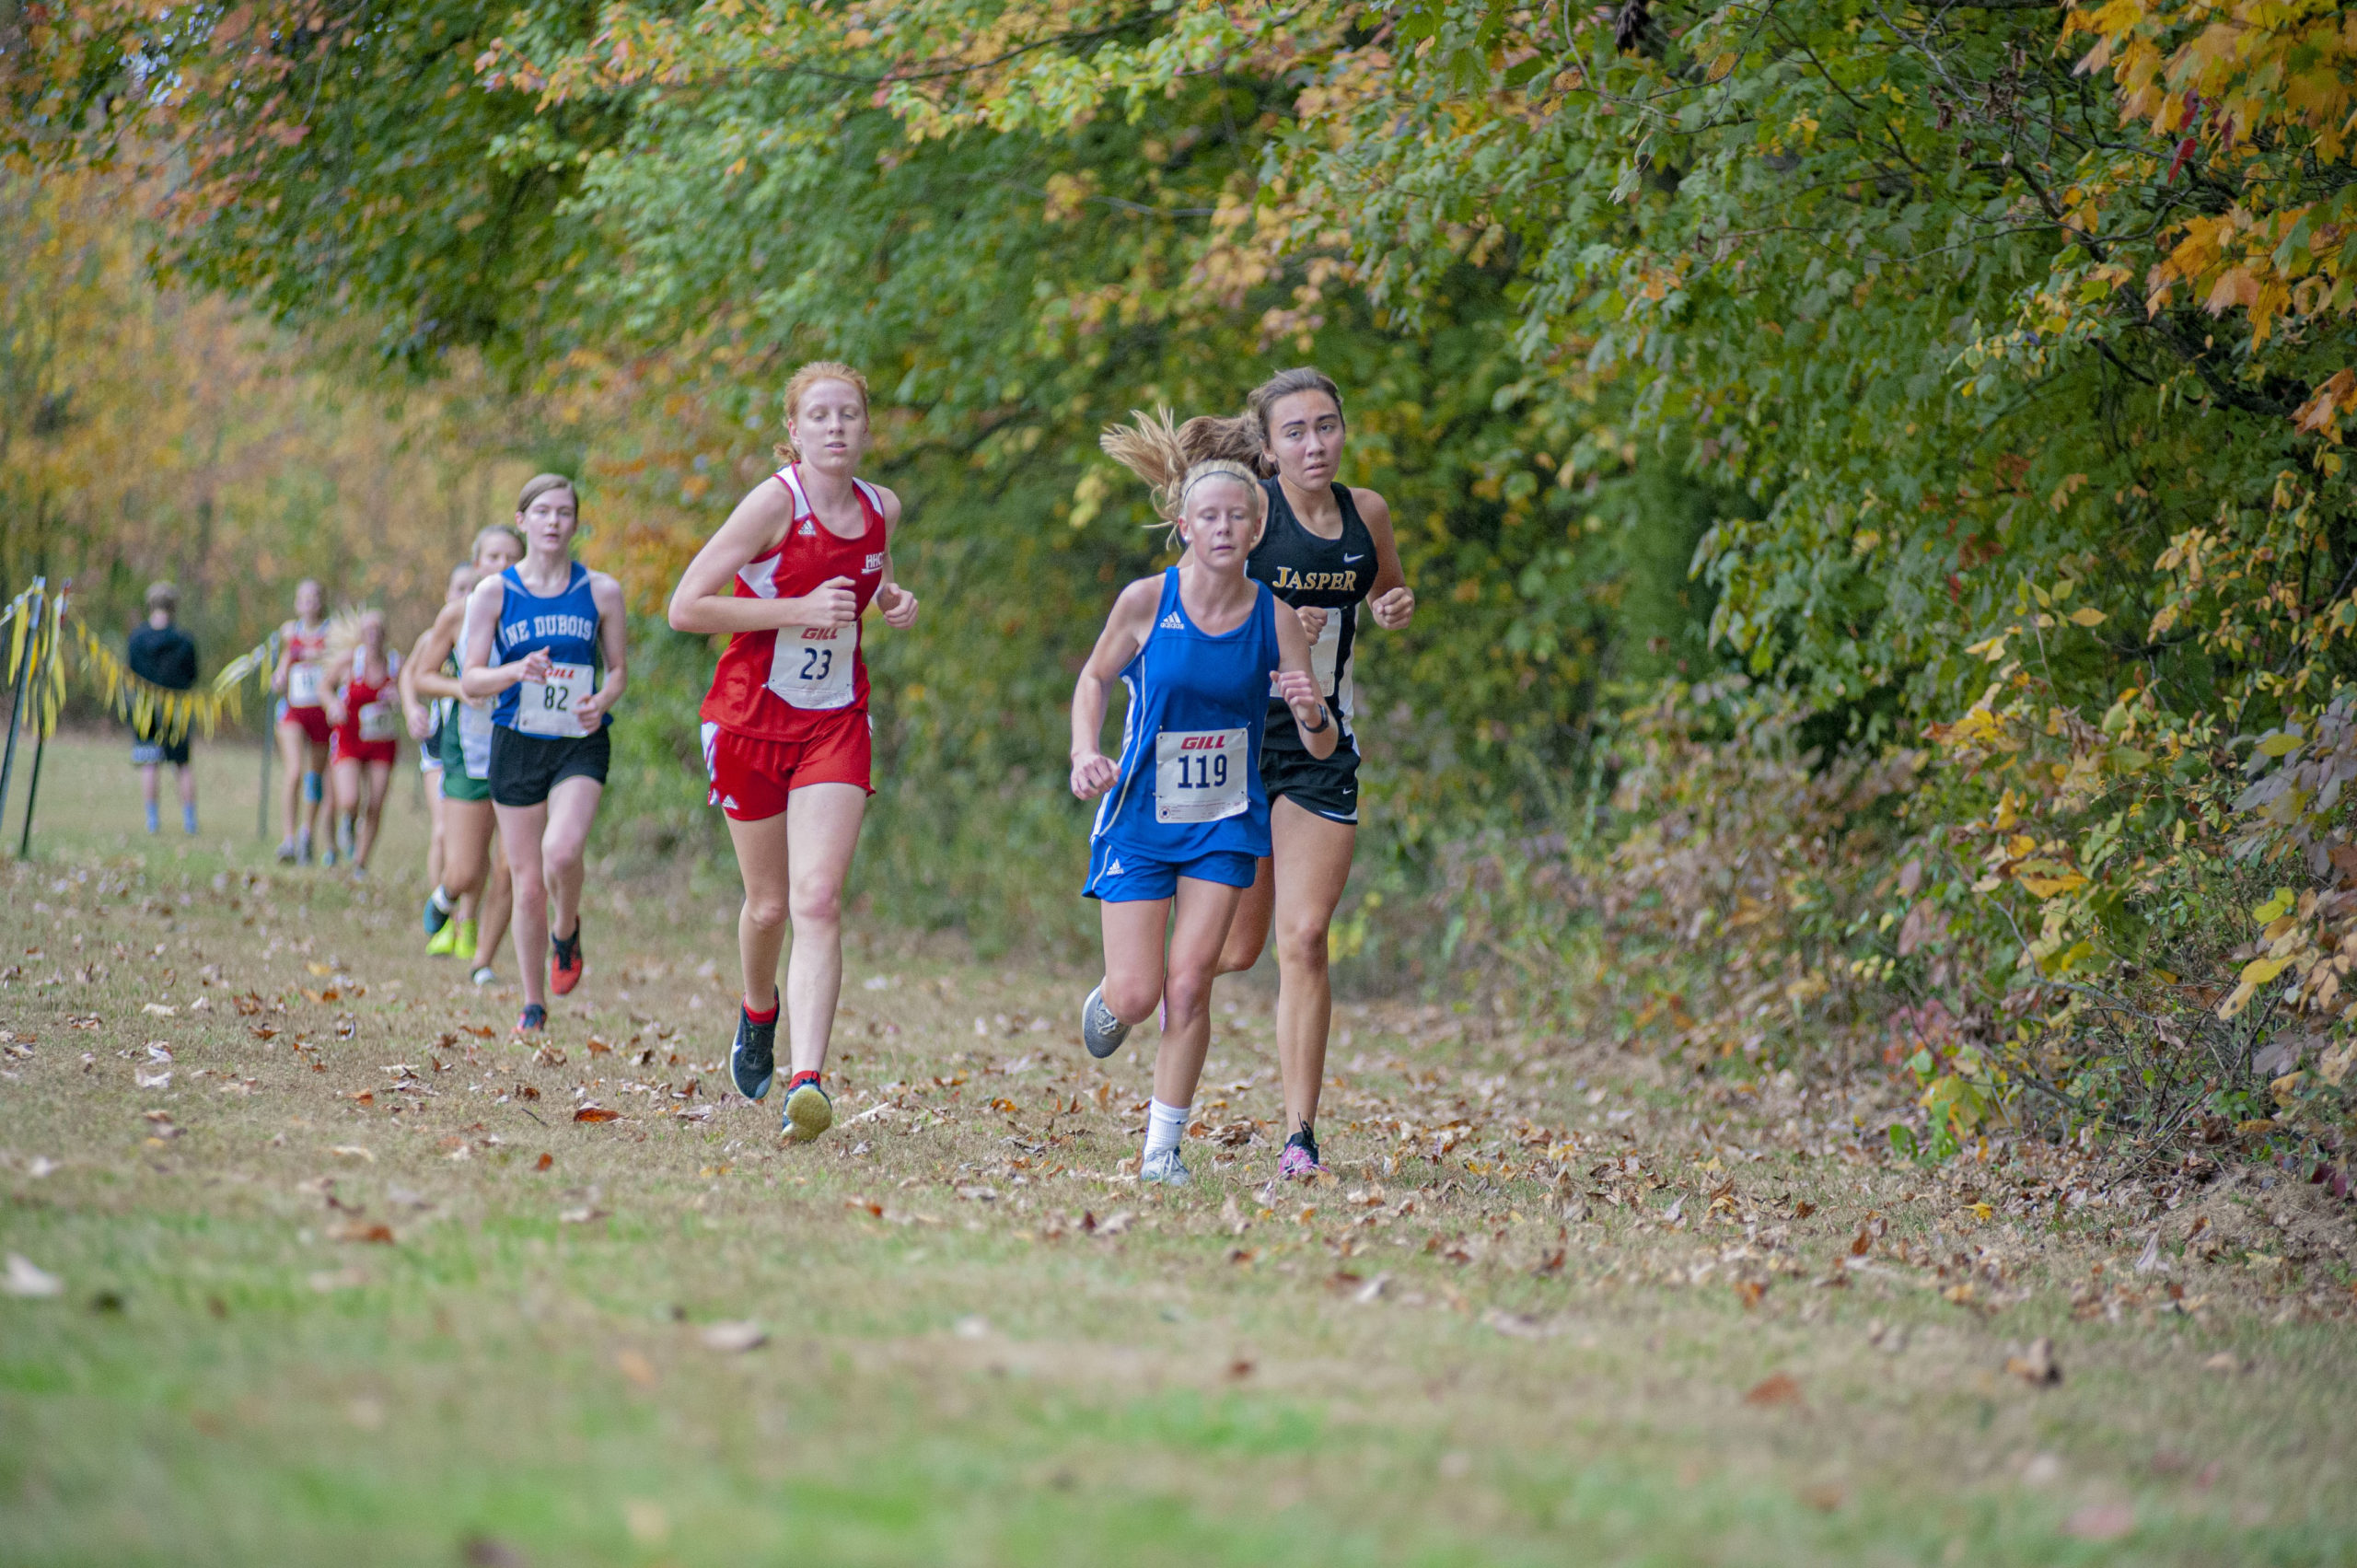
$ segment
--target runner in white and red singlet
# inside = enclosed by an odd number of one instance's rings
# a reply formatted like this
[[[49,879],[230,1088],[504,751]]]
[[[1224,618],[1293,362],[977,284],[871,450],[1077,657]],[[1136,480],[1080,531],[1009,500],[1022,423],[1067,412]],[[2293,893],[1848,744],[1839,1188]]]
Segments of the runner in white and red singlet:
[[[901,513],[898,496],[854,475],[871,440],[865,378],[849,366],[824,361],[801,366],[786,386],[787,466],[748,495],[685,571],[669,606],[669,625],[684,633],[732,634],[701,712],[712,803],[724,810],[746,890],[738,931],[744,992],[730,1072],[748,1098],[761,1099],[774,1076],[778,962],[790,917],[795,936],[784,989],[792,1066],[783,1125],[797,1142],[815,1138],[831,1123],[831,1103],[821,1084],[841,980],[841,894],[872,785],[868,678],[861,650],[861,617],[872,599],[893,628],[912,624],[918,601],[894,583],[889,545]]]
[[[279,862],[308,864],[325,813],[325,781],[331,731],[326,709],[325,659],[328,625],[321,616],[325,597],[319,582],[306,578],[296,589],[296,616],[281,626],[279,659],[271,680],[278,697],[273,727],[284,772],[282,799],[286,833],[276,854]]]

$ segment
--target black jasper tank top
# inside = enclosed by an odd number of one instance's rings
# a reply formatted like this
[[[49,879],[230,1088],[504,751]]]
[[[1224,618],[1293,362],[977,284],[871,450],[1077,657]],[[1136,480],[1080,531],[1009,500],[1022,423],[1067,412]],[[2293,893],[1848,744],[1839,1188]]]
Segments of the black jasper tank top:
[[[1306,529],[1294,513],[1279,480],[1262,482],[1269,506],[1268,527],[1248,560],[1248,575],[1270,587],[1275,598],[1289,605],[1321,608],[1329,611],[1325,630],[1312,645],[1312,667],[1319,686],[1342,729],[1341,743],[1355,747],[1350,727],[1353,688],[1352,670],[1358,606],[1366,598],[1376,573],[1373,540],[1346,485],[1331,486],[1342,519],[1341,538],[1329,540]],[[1299,750],[1302,747],[1288,708],[1272,696],[1265,727],[1264,749]]]

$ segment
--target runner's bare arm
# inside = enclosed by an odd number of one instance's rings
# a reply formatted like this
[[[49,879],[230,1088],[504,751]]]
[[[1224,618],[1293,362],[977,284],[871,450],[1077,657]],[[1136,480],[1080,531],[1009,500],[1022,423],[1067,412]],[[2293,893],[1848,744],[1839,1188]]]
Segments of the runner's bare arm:
[[[1161,591],[1160,577],[1139,579],[1123,590],[1078,679],[1072,705],[1072,754],[1071,788],[1083,801],[1099,796],[1119,779],[1118,764],[1102,754],[1099,744],[1110,688],[1149,636]]]
[[[417,676],[425,664],[422,657],[435,633],[435,626],[430,625],[414,643],[409,657],[401,661],[395,680],[395,688],[403,711],[404,721],[412,738],[423,743],[433,736],[433,716],[425,700],[417,690]],[[437,667],[441,659],[437,656],[433,662]],[[456,683],[450,682],[453,695]]]
[[[285,691],[288,680],[288,674],[293,659],[293,645],[290,633],[296,623],[290,621],[283,623],[279,629],[280,649],[270,679],[271,691],[282,694]]]
[[[1415,598],[1408,585],[1399,554],[1388,505],[1379,494],[1368,489],[1353,488],[1353,499],[1373,540],[1376,557],[1376,575],[1368,595],[1369,609],[1376,623],[1388,631],[1405,628],[1415,611]]]
[[[766,482],[747,495],[687,567],[670,600],[667,618],[673,630],[700,634],[761,631],[794,625],[826,626],[848,624],[856,618],[856,598],[851,578],[832,578],[808,596],[774,598],[735,595],[732,586],[740,569],[781,540],[792,517],[792,502],[783,485]]]
[[[459,679],[441,671],[441,664],[448,657],[465,617],[469,600],[443,605],[428,630],[421,635],[402,670],[401,679],[406,701],[424,701],[437,698],[463,698]]]
[[[1295,619],[1279,614],[1272,619],[1281,646],[1276,691],[1292,712],[1302,744],[1311,756],[1323,760],[1334,753],[1341,732],[1318,689],[1313,671],[1308,636]]]
[[[343,698],[344,688],[355,668],[357,648],[330,662],[324,670],[322,679],[322,706],[331,725],[340,726],[346,717],[346,704]]]
[[[503,665],[492,665],[489,655],[494,645],[505,597],[504,581],[499,575],[487,577],[470,593],[464,612],[468,655],[459,680],[462,696],[478,701],[493,697],[527,679],[545,679],[551,661],[544,650],[534,650],[522,659]]]
[[[896,535],[901,514],[901,504],[896,494],[888,488],[877,486],[886,522],[888,544],[882,576],[875,599],[886,623],[896,629],[906,629],[914,623],[918,609],[918,598],[899,585],[890,551],[890,541]]]
[[[591,593],[599,611],[599,636],[603,672],[598,689],[575,702],[574,710],[585,727],[591,726],[610,711],[627,688],[627,633],[624,598],[617,580],[606,574],[592,571],[590,577]]]

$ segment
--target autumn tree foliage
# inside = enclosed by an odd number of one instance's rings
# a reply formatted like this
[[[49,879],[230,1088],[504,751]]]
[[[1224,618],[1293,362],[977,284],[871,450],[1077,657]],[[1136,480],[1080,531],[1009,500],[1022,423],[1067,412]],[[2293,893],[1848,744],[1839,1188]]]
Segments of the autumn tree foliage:
[[[2339,993],[2338,795],[2252,792],[2279,767],[2316,771],[2316,720],[2352,675],[2357,531],[2340,449],[2357,404],[2350,145],[2357,98],[2357,24],[2329,0],[1553,5],[946,0],[464,6],[444,0],[175,7],[27,8],[6,59],[26,156],[121,157],[127,125],[175,161],[166,261],[300,322],[363,313],[388,360],[429,370],[459,351],[602,418],[598,459],[665,522],[633,542],[651,563],[702,523],[757,458],[778,370],[822,350],[870,364],[893,412],[892,452],[941,503],[923,538],[958,626],[910,645],[903,757],[917,772],[1050,820],[1026,727],[1102,583],[1151,557],[1111,526],[1135,511],[1088,448],[1095,424],[1144,399],[1222,408],[1273,361],[1317,356],[1349,385],[1361,475],[1391,495],[1428,609],[1415,634],[1369,665],[1391,890],[1485,891],[1486,947],[1562,971],[1567,898],[1596,833],[1748,821],[1660,864],[1749,864],[1747,833],[1859,834],[1721,935],[1760,955],[1793,1017],[1890,1018],[1943,1138],[2035,1103],[2152,1130],[2274,1115],[2248,1072],[2263,1061],[2299,1127],[2302,1064],[2349,1028]],[[1728,772],[1717,744],[1772,749],[1779,779],[1843,746],[1879,781],[1871,807],[1694,813]],[[1778,1051],[1731,991],[1718,1016],[1686,995],[1631,1008],[1697,1052]],[[1039,585],[1021,609],[957,597],[996,575]],[[1689,923],[1660,942],[1660,992],[1678,990]],[[1467,922],[1449,917],[1420,951],[1457,962]],[[1733,674],[1629,708],[1639,684]],[[1515,845],[1483,861],[1473,823]]]

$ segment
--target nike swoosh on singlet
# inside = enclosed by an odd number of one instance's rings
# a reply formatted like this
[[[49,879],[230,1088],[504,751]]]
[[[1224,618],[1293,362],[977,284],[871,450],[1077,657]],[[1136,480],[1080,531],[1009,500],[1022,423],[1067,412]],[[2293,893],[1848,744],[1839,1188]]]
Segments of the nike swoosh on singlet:
[[[1353,555],[1345,554],[1341,558],[1345,563],[1351,563],[1364,558],[1363,553],[1359,555]]]

